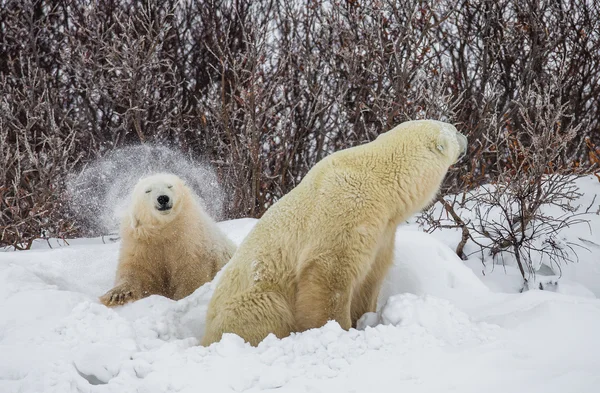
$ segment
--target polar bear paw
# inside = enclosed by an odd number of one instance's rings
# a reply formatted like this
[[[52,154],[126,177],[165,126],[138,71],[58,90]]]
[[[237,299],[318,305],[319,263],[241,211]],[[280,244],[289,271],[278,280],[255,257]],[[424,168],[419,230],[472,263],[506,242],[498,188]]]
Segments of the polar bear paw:
[[[108,292],[99,298],[101,302],[108,307],[113,307],[118,306],[141,299],[149,295],[149,293],[144,293],[143,291],[128,283],[123,283],[108,291]]]

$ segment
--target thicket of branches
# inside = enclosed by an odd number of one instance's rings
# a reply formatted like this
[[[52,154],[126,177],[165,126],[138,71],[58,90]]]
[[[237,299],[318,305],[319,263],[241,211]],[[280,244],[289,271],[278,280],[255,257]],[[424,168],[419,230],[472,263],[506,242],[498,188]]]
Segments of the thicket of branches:
[[[439,2],[378,0],[344,1],[165,0],[42,1],[0,0],[0,243],[26,246],[37,236],[73,236],[85,229],[72,225],[62,193],[66,174],[112,149],[135,143],[162,142],[197,156],[202,155],[213,164],[228,195],[225,217],[258,216],[295,185],[317,161],[336,150],[367,142],[399,122],[423,117],[451,121],[470,138],[470,158],[454,167],[445,185],[445,192],[459,192],[500,178],[509,171],[528,177],[527,172],[514,172],[540,148],[534,137],[550,127],[553,136],[568,139],[568,146],[552,157],[553,167],[590,169],[600,142],[600,11],[597,3],[585,0],[545,1],[501,0],[444,0]],[[551,122],[540,127],[529,121],[541,117]],[[552,106],[531,104],[546,99]]]

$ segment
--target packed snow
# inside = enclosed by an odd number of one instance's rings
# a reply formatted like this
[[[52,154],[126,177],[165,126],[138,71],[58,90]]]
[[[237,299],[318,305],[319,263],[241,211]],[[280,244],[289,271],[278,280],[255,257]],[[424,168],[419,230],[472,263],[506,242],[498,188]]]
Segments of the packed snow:
[[[520,293],[523,284],[514,265],[500,266],[476,258],[461,261],[453,251],[457,235],[452,229],[425,234],[413,223],[400,226],[396,236],[394,265],[387,276],[380,295],[378,312],[363,315],[357,330],[343,331],[336,322],[282,339],[269,336],[255,349],[233,334],[225,335],[221,341],[207,348],[197,345],[204,331],[204,313],[219,276],[187,298],[176,302],[157,295],[111,310],[100,304],[97,298],[113,286],[119,243],[115,237],[36,242],[30,251],[0,253],[0,393],[44,392],[255,392],[276,390],[280,392],[484,392],[598,392],[600,380],[600,275],[600,227],[600,216],[590,215],[591,227],[566,228],[562,236],[586,245],[577,263],[563,266],[563,276],[550,272],[532,279],[532,283],[543,282],[548,290],[531,289]],[[239,245],[257,220],[243,219],[219,223],[222,230]],[[586,199],[600,193],[600,184],[592,178],[581,180]]]

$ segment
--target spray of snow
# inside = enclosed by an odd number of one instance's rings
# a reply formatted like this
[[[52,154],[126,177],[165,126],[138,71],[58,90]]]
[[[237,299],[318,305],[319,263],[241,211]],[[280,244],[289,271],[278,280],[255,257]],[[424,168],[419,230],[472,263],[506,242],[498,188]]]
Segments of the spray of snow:
[[[127,147],[113,151],[101,158],[89,164],[79,172],[68,175],[67,190],[71,210],[86,230],[93,235],[113,233],[117,230],[121,218],[129,204],[130,194],[135,184],[141,178],[156,173],[171,173],[181,177],[200,198],[203,206],[214,219],[221,219],[224,197],[214,170],[206,163],[191,159],[178,150],[161,145],[149,145],[145,144]]]

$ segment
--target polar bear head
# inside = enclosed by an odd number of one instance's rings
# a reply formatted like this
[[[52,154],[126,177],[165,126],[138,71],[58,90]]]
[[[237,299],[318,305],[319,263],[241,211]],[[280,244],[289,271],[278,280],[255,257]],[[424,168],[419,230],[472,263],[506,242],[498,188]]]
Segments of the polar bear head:
[[[444,155],[446,155],[452,164],[456,162],[466,154],[468,139],[456,129],[454,125],[438,121],[428,120],[428,121],[433,129],[437,128],[437,135],[435,137],[435,149]],[[436,133],[434,130],[434,136]]]
[[[452,165],[457,161],[466,153],[467,145],[467,138],[463,135],[451,124],[434,120],[416,120],[402,123],[389,132],[381,134],[378,139],[381,138],[384,143],[390,139],[397,140],[409,141],[408,145],[415,149],[418,146],[424,147],[432,153],[448,166]]]
[[[171,174],[166,174],[162,173],[153,175],[140,179],[134,188],[132,194],[131,216],[133,226],[136,227],[140,225],[159,225],[169,223],[182,211],[190,196],[190,191],[181,178]]]

